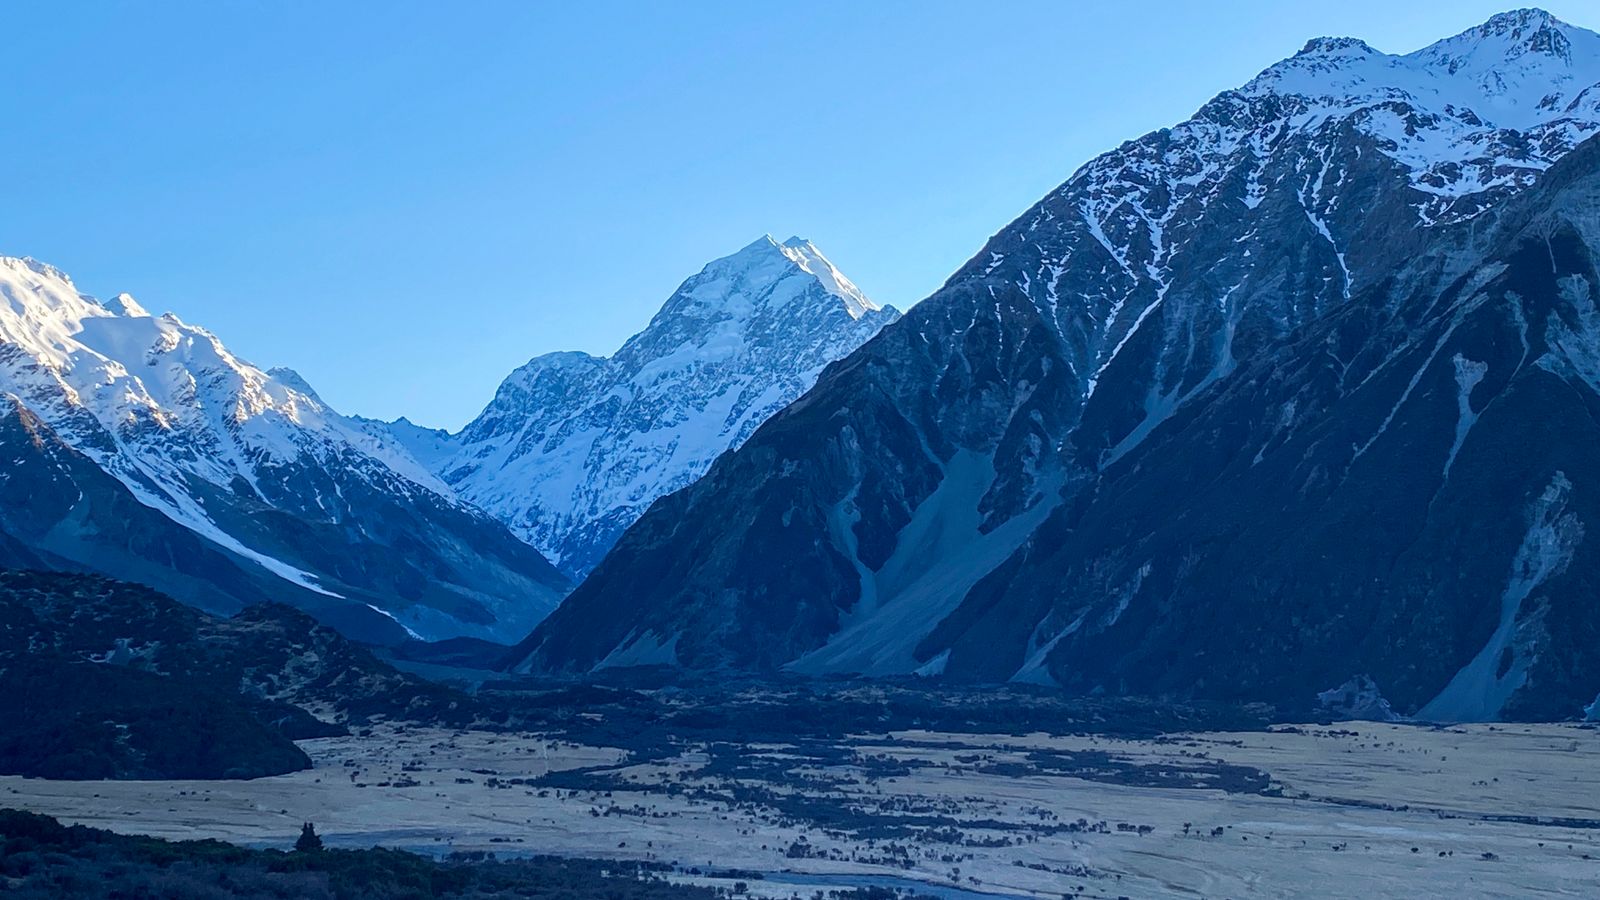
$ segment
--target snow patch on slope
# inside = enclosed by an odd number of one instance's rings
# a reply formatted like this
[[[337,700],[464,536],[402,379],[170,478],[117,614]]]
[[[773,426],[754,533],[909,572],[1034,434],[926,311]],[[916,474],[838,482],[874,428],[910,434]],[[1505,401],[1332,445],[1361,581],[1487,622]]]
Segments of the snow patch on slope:
[[[1511,572],[1502,596],[1499,624],[1479,653],[1451,679],[1445,688],[1416,714],[1419,719],[1437,721],[1494,721],[1515,691],[1525,683],[1533,648],[1517,645],[1518,618],[1526,598],[1547,581],[1563,572],[1584,536],[1584,528],[1577,516],[1565,511],[1573,485],[1564,473],[1557,472],[1530,510],[1528,529],[1512,564]]]
[[[974,585],[1012,554],[1058,503],[1056,490],[1045,490],[1034,506],[984,535],[980,502],[996,479],[991,456],[963,450],[953,456],[937,489],[917,507],[910,522],[897,535],[894,553],[874,573],[863,568],[862,600],[842,620],[840,629],[822,646],[785,667],[802,674],[844,673],[887,675],[927,668],[913,657],[917,646],[941,620],[954,611]]]
[[[1287,122],[1292,130],[1313,130],[1333,119],[1355,115],[1357,125],[1382,141],[1386,153],[1412,170],[1414,188],[1446,198],[1455,198],[1501,186],[1525,183],[1561,154],[1600,128],[1600,93],[1592,90],[1600,80],[1600,35],[1570,26],[1537,9],[1495,16],[1485,24],[1410,54],[1390,56],[1354,39],[1317,39],[1295,56],[1269,68],[1238,92],[1245,97],[1272,95],[1300,98]]]

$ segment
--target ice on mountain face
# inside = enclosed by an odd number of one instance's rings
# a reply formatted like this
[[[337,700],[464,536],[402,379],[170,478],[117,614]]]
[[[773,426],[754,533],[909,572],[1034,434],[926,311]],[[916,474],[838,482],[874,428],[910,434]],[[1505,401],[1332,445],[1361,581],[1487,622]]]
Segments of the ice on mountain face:
[[[425,640],[425,637],[401,621],[393,614],[372,604],[365,604],[367,608],[401,626],[412,639],[417,640]]]
[[[456,446],[448,432],[443,429],[418,426],[404,416],[394,421],[386,423],[373,420],[359,419],[368,430],[378,436],[386,433],[395,440],[430,473],[438,471],[443,465],[444,461],[456,451]]]
[[[305,396],[316,400],[320,403],[321,399],[310,385],[298,371],[284,367],[274,367],[267,370],[267,375],[289,388]]]
[[[766,235],[729,256],[712,262],[673,293],[647,327],[607,359],[569,351],[537,357],[508,377],[486,409],[459,434],[446,438],[397,424],[395,435],[464,498],[495,515],[569,573],[580,575],[596,564],[619,534],[659,497],[693,482],[725,451],[742,443],[760,424],[811,386],[824,366],[858,347],[899,314],[874,304],[809,241],[795,237],[781,243]]]

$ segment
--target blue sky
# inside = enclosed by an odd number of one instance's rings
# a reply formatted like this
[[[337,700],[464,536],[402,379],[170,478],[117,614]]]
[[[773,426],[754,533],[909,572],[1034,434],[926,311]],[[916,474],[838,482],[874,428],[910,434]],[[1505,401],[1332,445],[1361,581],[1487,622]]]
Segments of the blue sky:
[[[753,3],[316,2],[217,0],[64,3],[8,1],[0,253],[35,256],[65,268],[88,293],[132,292],[147,306],[208,327],[253,363],[296,367],[340,411],[457,428],[479,410],[503,376],[534,354],[564,348],[607,354],[640,327],[684,277],[764,233],[808,236],[873,298],[905,307],[929,293],[988,237],[1099,151],[1186,117],[1202,103],[1320,35],[1356,35],[1389,52],[1408,51],[1476,24],[1510,4],[1475,0],[1275,2],[863,2]],[[1591,0],[1544,4],[1574,25],[1600,25]]]

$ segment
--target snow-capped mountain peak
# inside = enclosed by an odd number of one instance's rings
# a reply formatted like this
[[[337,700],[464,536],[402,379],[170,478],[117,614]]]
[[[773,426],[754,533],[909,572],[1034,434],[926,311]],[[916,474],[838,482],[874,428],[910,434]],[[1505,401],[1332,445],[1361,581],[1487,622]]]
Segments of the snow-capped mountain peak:
[[[731,303],[727,310],[746,309],[790,302],[798,293],[792,289],[778,289],[778,284],[786,279],[796,279],[796,287],[814,280],[825,292],[812,299],[836,298],[853,320],[880,309],[809,240],[796,236],[780,242],[768,233],[750,243],[737,252],[708,263],[696,279],[704,287],[690,292],[680,291],[674,299],[684,301],[676,307],[671,301],[660,311],[662,316],[680,315],[697,311],[722,311],[721,304]]]
[[[134,299],[132,295],[125,292],[116,295],[108,300],[104,301],[106,308],[119,315],[129,317],[146,318],[152,315]]]
[[[14,384],[13,390],[56,426],[67,427],[68,412],[89,413],[130,451],[151,441],[198,440],[216,450],[179,465],[183,477],[198,477],[221,487],[241,476],[254,484],[253,468],[265,462],[289,463],[308,449],[301,429],[317,430],[325,438],[342,440],[348,431],[340,417],[327,410],[298,375],[284,381],[235,356],[208,330],[187,324],[171,312],[152,317],[126,293],[103,303],[79,292],[57,269],[32,261],[0,258],[0,291],[10,303],[0,310],[0,345],[8,348],[6,379]],[[136,467],[144,476],[174,464],[161,451],[154,451]],[[28,376],[29,365],[42,365],[55,376],[47,384]],[[180,480],[177,469],[167,474]]]
[[[454,437],[394,422],[393,435],[468,500],[494,514],[568,572],[579,576],[595,565],[620,532],[659,497],[696,480],[724,451],[743,442],[764,420],[809,388],[825,365],[851,352],[899,314],[872,302],[809,241],[797,237],[781,242],[766,234],[731,255],[712,261],[675,291],[644,330],[628,339],[613,356],[602,358],[579,352],[551,353],[534,358],[507,377],[481,415]]]
[[[1545,53],[1571,61],[1571,48],[1569,33],[1574,29],[1545,10],[1537,8],[1523,8],[1494,15],[1483,24],[1447,41],[1474,39],[1481,41],[1503,39],[1525,52]]]
[[[784,255],[805,271],[817,278],[828,292],[844,301],[846,310],[854,320],[881,308],[870,300],[824,256],[811,241],[794,235],[782,243],[780,248]]]
[[[1310,39],[1295,56],[1299,57],[1334,57],[1342,55],[1370,55],[1379,53],[1362,39],[1351,37],[1337,37],[1326,36]]]
[[[1581,111],[1571,107],[1585,89],[1600,81],[1600,35],[1567,24],[1541,10],[1523,10],[1496,15],[1486,23],[1406,55],[1385,54],[1356,38],[1316,38],[1292,57],[1268,68],[1240,92],[1247,95],[1278,94],[1334,101],[1341,109],[1402,99],[1425,110],[1483,126],[1526,130]]]
[[[285,367],[274,367],[267,370],[266,374],[293,390],[322,404],[321,398],[314,389],[298,371]]]
[[[81,294],[66,275],[49,265],[27,257],[0,257],[0,296],[5,302],[0,308],[0,328],[21,329],[35,329],[50,325],[64,327],[85,317],[97,315],[114,315],[113,311],[104,307]]]
[[[54,266],[30,256],[21,257],[0,257],[0,266],[21,270],[25,269],[39,276],[72,285],[72,280],[68,274]]]

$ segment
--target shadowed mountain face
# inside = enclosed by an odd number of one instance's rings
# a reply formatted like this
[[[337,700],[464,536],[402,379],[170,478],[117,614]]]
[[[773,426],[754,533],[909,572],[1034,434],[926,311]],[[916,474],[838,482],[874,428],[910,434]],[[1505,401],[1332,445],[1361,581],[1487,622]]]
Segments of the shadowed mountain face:
[[[9,466],[0,482],[0,560],[23,565],[92,571],[149,584],[222,613],[265,598],[294,603],[361,639],[396,643],[409,635],[519,637],[552,608],[569,586],[565,578],[497,521],[459,501],[395,442],[328,408],[298,376],[286,370],[263,371],[231,354],[216,337],[171,315],[151,316],[125,294],[105,303],[79,293],[65,274],[34,260],[0,258],[0,440]]]
[[[1600,613],[1590,601],[1600,566],[1588,536],[1597,525],[1596,414],[1600,409],[1597,249],[1600,245],[1600,144],[1590,141],[1549,173],[1545,184],[1505,208],[1488,240],[1459,233],[1217,386],[1100,474],[1092,493],[1064,506],[917,648],[956,678],[1052,680],[1075,689],[1309,700],[1366,675],[1396,712],[1438,719],[1566,718],[1581,714],[1600,691]],[[1459,269],[1462,248],[1474,249],[1475,264]]]
[[[825,365],[850,353],[900,314],[871,302],[809,242],[797,237],[779,243],[765,236],[736,253],[712,262],[680,286],[646,327],[607,359],[570,351],[539,356],[509,375],[480,416],[455,435],[415,427],[404,421],[389,424],[394,436],[465,499],[498,517],[577,580],[590,572],[618,538],[656,499],[693,482],[726,450],[740,445],[762,422],[810,388]]]
[[[1581,641],[1595,629],[1585,610],[1590,468],[1581,464],[1594,404],[1589,197],[1595,148],[1572,149],[1600,128],[1600,37],[1529,10],[1504,16],[1406,57],[1385,56],[1358,41],[1321,39],[1175,126],[1098,157],[997,236],[937,293],[839,364],[696,484],[655,504],[565,605],[520,647],[512,666],[558,672],[641,664],[1046,682],[1078,689],[1255,699],[1301,705],[1366,674],[1395,710],[1444,718],[1574,715],[1600,691],[1600,671]]]

